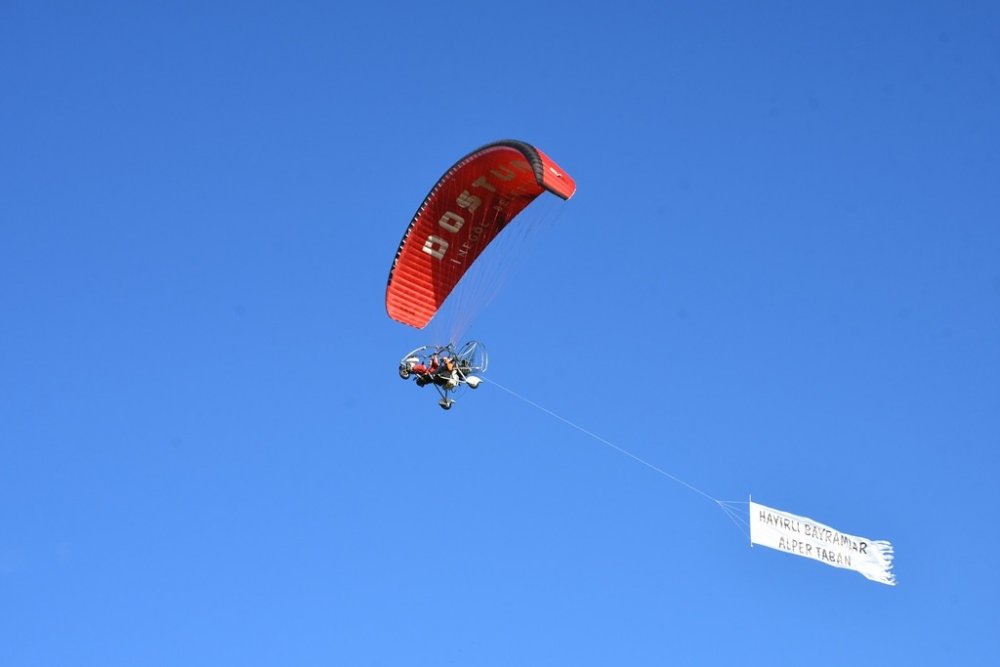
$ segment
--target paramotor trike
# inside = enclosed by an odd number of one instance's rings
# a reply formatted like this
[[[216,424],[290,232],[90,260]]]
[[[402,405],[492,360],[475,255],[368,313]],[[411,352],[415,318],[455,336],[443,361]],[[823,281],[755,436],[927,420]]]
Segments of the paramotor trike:
[[[476,389],[483,379],[479,376],[487,369],[488,358],[485,346],[477,341],[469,341],[458,350],[450,343],[444,346],[427,345],[416,349],[404,356],[399,365],[399,376],[406,381],[413,376],[418,386],[434,385],[441,397],[439,404],[445,410],[450,409],[454,403],[453,395],[465,386]]]

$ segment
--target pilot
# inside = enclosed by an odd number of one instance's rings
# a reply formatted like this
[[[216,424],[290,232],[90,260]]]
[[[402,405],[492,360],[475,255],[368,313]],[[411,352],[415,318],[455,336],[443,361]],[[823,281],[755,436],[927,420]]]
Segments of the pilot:
[[[442,361],[434,377],[434,382],[439,385],[449,390],[455,389],[459,384],[459,379],[454,358],[449,356],[445,356]]]

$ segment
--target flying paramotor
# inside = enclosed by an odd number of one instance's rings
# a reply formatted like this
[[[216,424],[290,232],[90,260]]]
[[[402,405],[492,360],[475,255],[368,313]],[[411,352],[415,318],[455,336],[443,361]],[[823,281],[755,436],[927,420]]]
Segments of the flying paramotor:
[[[575,181],[538,148],[522,141],[504,140],[485,145],[462,158],[446,171],[422,202],[404,234],[390,269],[386,291],[385,304],[389,318],[421,330],[431,321],[462,278],[484,250],[512,220],[542,194],[549,192],[566,201],[575,193]],[[476,388],[486,367],[486,351],[481,343],[471,341],[457,350],[454,341],[442,346],[424,346],[406,355],[400,363],[399,374],[404,380],[414,376],[418,385],[434,384],[441,396],[440,407],[450,409],[453,403],[452,394],[462,387]]]

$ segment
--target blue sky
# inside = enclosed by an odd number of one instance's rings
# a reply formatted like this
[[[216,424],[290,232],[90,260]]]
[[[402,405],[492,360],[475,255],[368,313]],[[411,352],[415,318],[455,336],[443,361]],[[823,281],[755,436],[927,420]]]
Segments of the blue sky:
[[[806,662],[813,664],[992,664],[1000,655],[995,484],[1000,440],[1000,11],[995,3],[502,3],[50,3],[10,0],[0,7],[0,658],[4,665],[632,665]],[[491,349],[490,379],[717,498],[755,500],[896,545],[897,588],[749,544],[715,504],[489,383],[445,413],[429,393],[395,376],[401,354],[432,339],[387,319],[382,298],[393,253],[416,206],[443,170],[472,148],[503,137],[536,143],[576,178],[579,193],[532,236],[503,290],[468,330]]]

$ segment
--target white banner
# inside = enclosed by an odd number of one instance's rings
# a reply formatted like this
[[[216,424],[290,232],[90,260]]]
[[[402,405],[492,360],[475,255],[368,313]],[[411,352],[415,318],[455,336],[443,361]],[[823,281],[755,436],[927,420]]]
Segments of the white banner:
[[[837,567],[857,571],[871,580],[890,585],[895,585],[895,577],[892,572],[893,548],[888,541],[876,541],[843,533],[810,519],[749,502],[751,542],[796,555],[813,559]]]

